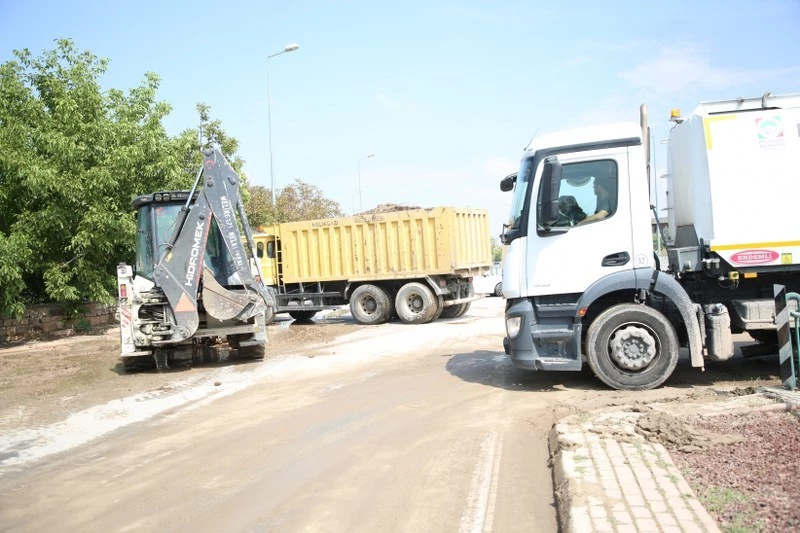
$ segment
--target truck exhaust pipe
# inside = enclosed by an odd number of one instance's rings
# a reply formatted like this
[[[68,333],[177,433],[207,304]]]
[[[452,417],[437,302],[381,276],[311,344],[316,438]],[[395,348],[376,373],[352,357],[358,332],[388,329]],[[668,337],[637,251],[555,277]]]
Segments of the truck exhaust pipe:
[[[650,153],[650,138],[648,121],[647,108],[646,104],[640,104],[640,125],[642,132],[642,138],[646,161],[646,166],[648,182],[648,186],[650,186],[651,176]]]

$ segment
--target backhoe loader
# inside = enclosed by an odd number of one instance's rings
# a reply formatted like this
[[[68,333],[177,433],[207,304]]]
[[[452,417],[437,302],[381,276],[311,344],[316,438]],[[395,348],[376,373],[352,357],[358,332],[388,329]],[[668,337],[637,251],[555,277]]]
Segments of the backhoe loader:
[[[122,362],[127,369],[154,365],[160,370],[166,370],[178,359],[191,359],[196,362],[211,362],[224,340],[240,357],[262,358],[266,341],[266,317],[275,304],[262,282],[258,262],[254,260],[254,243],[239,191],[239,177],[217,148],[204,150],[204,159],[191,191],[163,191],[136,197],[133,201],[137,223],[135,266],[120,264],[117,270]]]

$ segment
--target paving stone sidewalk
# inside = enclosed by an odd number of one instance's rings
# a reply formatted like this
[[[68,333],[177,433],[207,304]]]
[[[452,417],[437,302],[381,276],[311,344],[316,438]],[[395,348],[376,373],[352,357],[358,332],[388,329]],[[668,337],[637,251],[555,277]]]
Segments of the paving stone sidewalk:
[[[639,417],[652,409],[673,415],[679,407],[685,414],[687,404],[650,404],[644,409],[640,406],[622,406],[569,416],[555,425],[549,436],[561,530],[565,533],[603,532],[670,533],[720,532],[716,522],[699,501],[673,462],[667,449],[661,444],[650,442],[634,430]],[[693,411],[698,414],[721,414],[750,409],[769,409],[776,406],[775,397],[793,404],[792,394],[778,389],[761,390],[759,394],[731,398],[710,404],[697,404]]]

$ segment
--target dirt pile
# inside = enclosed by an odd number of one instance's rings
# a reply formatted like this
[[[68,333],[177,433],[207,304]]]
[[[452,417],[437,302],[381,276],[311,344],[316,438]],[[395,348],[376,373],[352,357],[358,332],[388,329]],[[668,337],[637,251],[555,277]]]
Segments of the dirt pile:
[[[357,214],[361,215],[374,214],[386,213],[418,209],[422,209],[422,207],[416,206],[410,206],[397,204],[387,203],[383,203],[385,204],[380,204],[374,208]]]
[[[635,428],[636,432],[649,441],[660,443],[668,448],[672,448],[685,452],[699,451],[715,446],[740,442],[744,439],[740,436],[727,434],[718,434],[693,427],[685,421],[666,413],[654,411],[641,416],[638,420]]]

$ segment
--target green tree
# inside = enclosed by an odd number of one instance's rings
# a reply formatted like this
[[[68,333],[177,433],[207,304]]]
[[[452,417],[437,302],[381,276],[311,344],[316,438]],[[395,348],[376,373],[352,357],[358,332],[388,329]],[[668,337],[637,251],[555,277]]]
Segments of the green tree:
[[[276,197],[276,207],[274,215],[274,222],[279,223],[306,220],[340,217],[345,215],[339,204],[324,197],[321,190],[315,186],[296,179],[294,183],[283,188]]]
[[[211,118],[211,107],[203,103],[199,103],[195,105],[199,116],[199,123],[197,127],[184,130],[179,136],[179,140],[185,164],[184,171],[189,174],[195,174],[202,165],[203,158],[202,151],[206,148],[218,146],[232,167],[242,179],[243,185],[243,192],[247,190],[246,183],[247,177],[243,171],[244,161],[237,153],[240,144],[237,139],[227,134],[223,128],[220,120]]]
[[[493,262],[502,262],[502,255],[503,251],[501,247],[497,238],[495,237],[491,237],[491,246],[492,258]]]
[[[0,65],[0,315],[19,314],[26,304],[46,300],[71,302],[83,300],[108,301],[115,295],[114,268],[120,261],[133,259],[135,225],[129,202],[133,196],[154,190],[185,187],[192,180],[186,171],[187,136],[171,139],[160,122],[170,112],[170,105],[155,100],[160,78],[152,73],[145,74],[142,84],[125,93],[114,88],[104,93],[98,80],[106,71],[109,62],[86,51],[77,51],[71,39],[56,40],[56,47],[36,58],[26,49],[14,52],[15,59]]]
[[[276,219],[272,206],[271,191],[263,186],[250,186],[248,193],[249,201],[245,203],[245,210],[249,223],[254,230],[261,226],[273,223]]]

